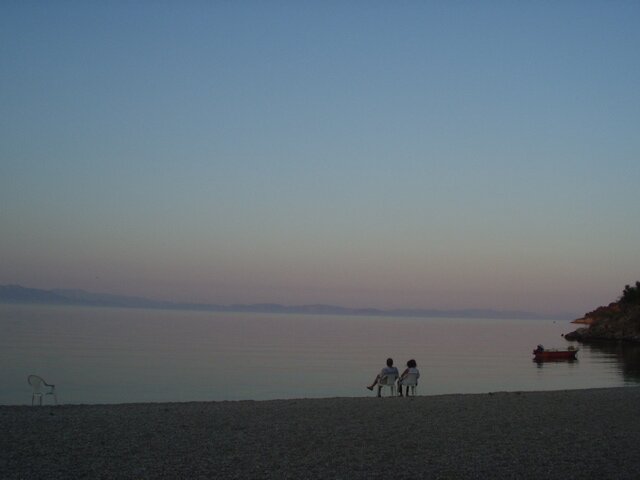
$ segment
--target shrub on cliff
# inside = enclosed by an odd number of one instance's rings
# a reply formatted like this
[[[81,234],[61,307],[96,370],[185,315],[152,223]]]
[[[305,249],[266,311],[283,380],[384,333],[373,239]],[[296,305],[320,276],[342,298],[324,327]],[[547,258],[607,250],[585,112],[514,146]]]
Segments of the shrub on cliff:
[[[564,336],[567,340],[590,341],[610,340],[617,341],[628,341],[640,344],[640,282],[636,282],[635,286],[626,285],[622,295],[617,302],[612,303],[607,306],[602,306],[587,314],[585,318],[591,320],[588,327],[580,328]]]
[[[636,281],[635,286],[626,285],[622,295],[620,298],[620,303],[629,304],[640,304],[640,281]]]

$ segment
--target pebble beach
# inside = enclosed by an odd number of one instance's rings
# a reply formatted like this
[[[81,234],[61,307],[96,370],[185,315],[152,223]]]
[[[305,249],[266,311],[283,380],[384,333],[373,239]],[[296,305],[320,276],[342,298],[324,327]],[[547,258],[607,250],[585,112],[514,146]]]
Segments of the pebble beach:
[[[606,389],[429,396],[406,398],[342,398],[254,401],[126,404],[112,405],[0,406],[0,477],[4,479],[246,479],[257,478],[272,479],[431,478],[435,479],[474,478],[638,478],[640,471],[640,388],[634,387]]]

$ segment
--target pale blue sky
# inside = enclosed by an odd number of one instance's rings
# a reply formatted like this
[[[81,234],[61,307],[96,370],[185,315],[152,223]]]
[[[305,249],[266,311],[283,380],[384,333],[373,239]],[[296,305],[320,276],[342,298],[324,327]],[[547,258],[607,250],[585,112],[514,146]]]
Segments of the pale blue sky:
[[[225,303],[333,303],[347,306],[453,308],[484,307],[581,314],[618,296],[625,284],[640,280],[640,134],[640,2],[623,2],[25,2],[11,1],[0,4],[0,282],[45,288],[62,287],[180,300]]]

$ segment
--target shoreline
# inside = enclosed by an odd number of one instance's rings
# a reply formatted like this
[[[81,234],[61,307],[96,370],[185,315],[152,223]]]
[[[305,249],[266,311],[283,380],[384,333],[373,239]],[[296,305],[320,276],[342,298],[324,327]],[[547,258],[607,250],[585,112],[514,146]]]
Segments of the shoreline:
[[[362,396],[308,397],[280,398],[250,399],[192,400],[146,401],[138,401],[111,403],[71,403],[61,402],[55,405],[49,397],[43,400],[42,406],[27,403],[13,404],[0,404],[0,415],[3,409],[17,409],[24,408],[28,409],[49,408],[53,409],[66,408],[117,407],[123,407],[172,405],[174,406],[194,404],[225,404],[248,403],[291,402],[350,400],[356,401],[377,398],[375,389],[372,391],[366,390]],[[500,395],[549,394],[560,392],[583,392],[634,389],[640,390],[640,383],[636,384],[608,387],[573,388],[552,390],[502,390],[479,392],[419,394],[414,396],[404,397],[390,396],[388,388],[382,392],[382,400],[398,398],[411,401],[424,398],[455,397],[476,397]]]
[[[640,398],[640,387],[619,387],[602,389],[454,394],[405,398],[345,397],[314,399],[42,406],[0,406],[0,467],[5,479],[45,477],[53,478],[356,478],[407,477],[417,478],[570,478],[585,477],[633,478],[640,469],[640,416],[636,414]]]

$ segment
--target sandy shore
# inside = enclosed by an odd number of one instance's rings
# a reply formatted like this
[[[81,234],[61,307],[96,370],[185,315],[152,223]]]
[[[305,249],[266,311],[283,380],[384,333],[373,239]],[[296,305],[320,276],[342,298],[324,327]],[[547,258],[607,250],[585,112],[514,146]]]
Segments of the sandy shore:
[[[3,479],[154,478],[440,478],[639,478],[640,464],[640,387],[568,391],[432,396],[409,398],[349,398],[260,401],[172,403],[42,407],[0,406],[0,475]]]

